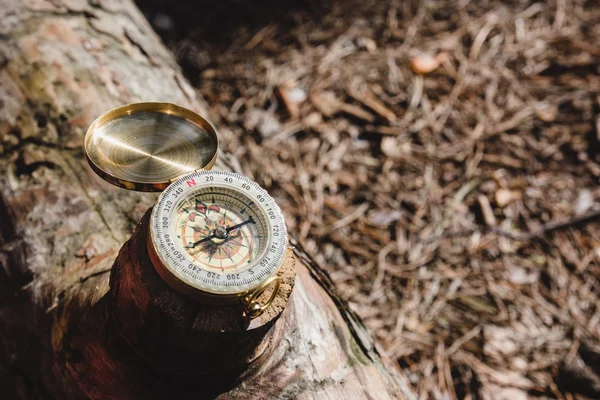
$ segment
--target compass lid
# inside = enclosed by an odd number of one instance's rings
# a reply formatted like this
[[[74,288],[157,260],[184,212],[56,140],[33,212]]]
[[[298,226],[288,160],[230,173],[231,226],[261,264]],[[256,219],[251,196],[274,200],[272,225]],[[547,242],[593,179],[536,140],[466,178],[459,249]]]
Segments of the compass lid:
[[[105,180],[117,186],[132,190],[151,192],[163,191],[177,177],[193,171],[212,168],[217,158],[218,140],[216,129],[206,119],[190,110],[170,103],[145,102],[126,105],[107,112],[94,121],[86,133],[84,145],[88,161],[93,170]]]

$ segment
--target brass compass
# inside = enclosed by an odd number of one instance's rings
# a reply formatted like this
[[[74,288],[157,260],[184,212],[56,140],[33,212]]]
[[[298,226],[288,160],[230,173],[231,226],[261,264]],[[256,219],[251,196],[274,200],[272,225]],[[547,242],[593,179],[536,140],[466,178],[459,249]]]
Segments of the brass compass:
[[[203,117],[183,107],[166,103],[136,103],[117,108],[102,115],[90,127],[85,136],[85,150],[90,165],[95,172],[108,182],[127,189],[161,193],[151,215],[147,244],[148,253],[155,269],[165,282],[184,295],[205,303],[224,304],[241,301],[244,316],[255,319],[274,301],[280,283],[276,273],[283,262],[287,245],[286,227],[281,211],[271,196],[256,183],[241,175],[223,171],[210,171],[216,160],[218,148],[218,138],[215,128]],[[259,304],[258,297],[272,285],[273,291],[269,299]]]

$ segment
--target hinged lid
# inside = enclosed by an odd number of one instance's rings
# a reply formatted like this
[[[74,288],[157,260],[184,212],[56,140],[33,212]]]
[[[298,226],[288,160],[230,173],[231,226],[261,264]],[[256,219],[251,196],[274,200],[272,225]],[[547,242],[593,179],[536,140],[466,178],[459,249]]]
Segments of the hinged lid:
[[[215,128],[203,117],[185,108],[169,103],[147,102],[126,105],[107,112],[94,121],[86,133],[84,146],[89,163],[95,172],[104,179],[112,184],[132,190],[143,191],[162,191],[177,177],[196,170],[212,168],[216,160],[218,147],[218,138]]]

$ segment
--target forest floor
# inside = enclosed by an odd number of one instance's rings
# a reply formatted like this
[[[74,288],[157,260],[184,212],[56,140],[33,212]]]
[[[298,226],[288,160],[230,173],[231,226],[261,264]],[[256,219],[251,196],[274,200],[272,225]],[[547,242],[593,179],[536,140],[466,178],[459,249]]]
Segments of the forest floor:
[[[502,1],[311,1],[299,2],[269,1],[184,2],[175,7],[163,0],[141,6],[174,54],[208,106],[222,136],[222,147],[238,157],[246,174],[269,190],[284,210],[289,230],[330,274],[343,297],[362,318],[387,355],[397,361],[421,398],[444,399],[482,398],[519,400],[527,397],[569,399],[600,398],[600,9],[593,1],[508,2]]]

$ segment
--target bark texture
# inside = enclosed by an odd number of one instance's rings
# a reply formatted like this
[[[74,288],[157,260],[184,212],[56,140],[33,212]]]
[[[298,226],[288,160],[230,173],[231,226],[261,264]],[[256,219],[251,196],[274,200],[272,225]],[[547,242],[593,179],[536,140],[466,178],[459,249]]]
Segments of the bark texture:
[[[160,398],[170,393],[192,397],[247,398],[412,398],[401,375],[380,356],[362,325],[335,294],[329,278],[298,248],[297,282],[288,307],[271,335],[284,335],[271,354],[233,383],[167,378],[120,343],[105,316],[110,270],[119,250],[157,196],[114,188],[97,177],[87,165],[82,150],[83,134],[94,118],[110,108],[136,101],[166,101],[180,104],[205,115],[205,108],[139,11],[130,1],[36,0],[0,0],[0,390],[10,398]],[[215,168],[237,170],[238,162],[231,155],[221,154]]]

